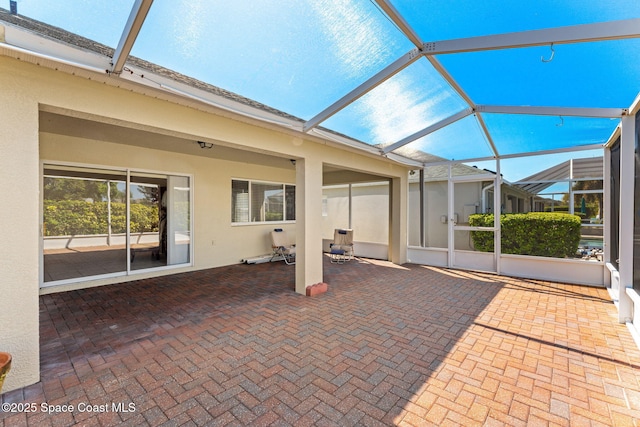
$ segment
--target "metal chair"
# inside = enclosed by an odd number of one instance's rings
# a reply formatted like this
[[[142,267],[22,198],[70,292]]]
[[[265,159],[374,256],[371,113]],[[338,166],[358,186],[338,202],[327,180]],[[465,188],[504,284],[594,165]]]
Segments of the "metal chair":
[[[351,260],[354,256],[353,229],[334,229],[334,239],[330,246],[332,258],[335,253],[337,259],[339,254],[342,261]]]
[[[295,244],[291,244],[289,240],[285,231],[281,229],[275,229],[270,233],[272,244],[273,254],[270,261],[273,261],[275,257],[281,256],[287,265],[291,265],[295,264],[295,255],[296,251]]]

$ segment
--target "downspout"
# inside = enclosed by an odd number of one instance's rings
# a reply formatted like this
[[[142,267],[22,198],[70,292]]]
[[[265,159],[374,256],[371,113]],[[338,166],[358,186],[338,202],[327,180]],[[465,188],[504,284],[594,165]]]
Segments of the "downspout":
[[[481,213],[487,213],[487,194],[488,190],[494,187],[496,183],[492,183],[482,189],[481,198],[482,208],[483,212]]]

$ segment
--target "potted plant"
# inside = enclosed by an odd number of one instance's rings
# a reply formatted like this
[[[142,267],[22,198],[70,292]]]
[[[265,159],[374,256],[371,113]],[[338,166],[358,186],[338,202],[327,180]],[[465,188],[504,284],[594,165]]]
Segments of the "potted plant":
[[[12,359],[10,354],[5,352],[0,352],[0,392],[1,392],[4,380],[10,369],[11,365],[11,361]]]

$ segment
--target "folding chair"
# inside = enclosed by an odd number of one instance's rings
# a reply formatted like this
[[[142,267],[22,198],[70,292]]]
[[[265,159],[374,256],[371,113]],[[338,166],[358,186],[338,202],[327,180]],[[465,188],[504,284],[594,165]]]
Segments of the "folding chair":
[[[296,251],[295,244],[291,244],[287,236],[286,232],[282,229],[274,229],[270,234],[271,238],[273,253],[272,257],[270,261],[279,256],[282,256],[283,260],[287,265],[291,265],[295,264],[295,255]]]
[[[353,259],[354,254],[353,233],[353,229],[334,229],[334,239],[330,246],[332,262],[337,262],[339,263]]]

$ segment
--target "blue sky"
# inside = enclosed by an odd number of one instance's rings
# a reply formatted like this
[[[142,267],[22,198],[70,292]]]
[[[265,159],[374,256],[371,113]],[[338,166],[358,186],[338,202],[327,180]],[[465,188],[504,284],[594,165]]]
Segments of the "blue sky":
[[[155,0],[132,54],[237,93],[307,120],[414,47],[369,0],[246,0],[224,1],[200,0]],[[640,89],[640,39],[556,46],[553,62],[543,63],[540,57],[550,57],[550,47],[542,47],[438,56],[439,60],[476,104],[596,107],[628,107]],[[392,0],[394,4],[425,42],[640,17],[639,0],[540,0],[536,1],[472,0],[424,1]],[[321,125],[372,144],[391,144],[466,107],[459,96],[425,59],[421,59]],[[604,142],[616,126],[616,121],[545,117],[485,115],[485,120],[501,154]],[[114,47],[117,43],[134,0],[87,1],[18,0],[19,12]],[[488,145],[473,116],[416,143],[412,146],[446,158],[467,158],[489,155]],[[551,165],[527,161],[512,170],[505,166],[503,171],[508,180],[527,169],[531,173]]]

